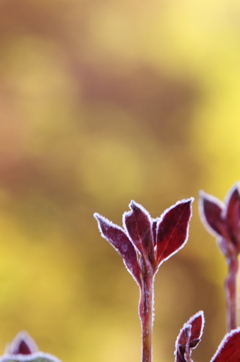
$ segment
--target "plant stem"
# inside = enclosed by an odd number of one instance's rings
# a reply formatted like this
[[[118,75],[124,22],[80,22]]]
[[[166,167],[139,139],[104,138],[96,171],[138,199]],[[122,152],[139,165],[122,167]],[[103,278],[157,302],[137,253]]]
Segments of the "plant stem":
[[[153,289],[154,279],[152,272],[151,274],[144,277],[140,291],[140,295],[139,312],[141,322],[142,334],[142,362],[152,362],[152,341],[153,319],[153,310],[154,296],[153,297],[154,290]]]
[[[237,281],[238,261],[237,257],[229,257],[227,258],[228,270],[228,275],[225,281],[225,286],[226,304],[227,312],[226,310],[227,324],[227,332],[230,332],[232,330],[237,328],[237,297],[236,299],[237,285],[236,287]]]

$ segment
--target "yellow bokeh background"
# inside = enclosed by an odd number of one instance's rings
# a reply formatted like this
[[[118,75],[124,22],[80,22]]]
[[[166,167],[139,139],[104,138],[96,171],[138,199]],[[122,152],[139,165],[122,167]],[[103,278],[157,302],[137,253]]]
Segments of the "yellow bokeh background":
[[[197,361],[209,361],[225,333],[225,303],[222,285],[226,274],[226,266],[213,238],[203,228],[198,215],[198,191],[202,189],[222,199],[233,184],[240,179],[240,3],[235,0],[151,0],[147,1],[125,0],[0,0],[0,347],[2,351],[20,329],[28,331],[42,350],[56,355],[64,362],[134,362],[140,360],[140,325],[137,312],[138,289],[130,275],[126,271],[119,256],[100,236],[92,213],[98,212],[119,225],[131,199],[141,203],[155,218],[176,201],[195,196],[189,239],[187,246],[162,266],[156,278],[155,293],[154,361],[172,362],[175,340],[182,325],[197,311],[204,310],[206,318],[204,338],[192,357]]]

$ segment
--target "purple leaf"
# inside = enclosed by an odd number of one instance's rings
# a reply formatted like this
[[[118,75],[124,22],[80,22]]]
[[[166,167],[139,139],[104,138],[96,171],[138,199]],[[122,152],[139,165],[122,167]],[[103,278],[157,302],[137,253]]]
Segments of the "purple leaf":
[[[141,284],[140,273],[140,268],[139,266],[136,252],[131,242],[126,234],[123,229],[116,225],[111,222],[104,217],[96,213],[95,212],[94,216],[97,220],[100,232],[103,238],[105,238],[115,249],[122,257],[126,266],[126,267],[131,274],[139,285]]]
[[[39,352],[37,346],[32,338],[25,332],[21,332],[17,334],[17,335],[11,343],[7,345],[4,355],[0,357],[0,362],[62,362],[54,356],[47,353]]]
[[[129,206],[131,211],[124,213],[123,218],[123,222],[126,230],[127,230],[129,237],[132,242],[136,247],[144,258],[146,262],[150,261],[150,263],[153,267],[154,263],[154,251],[152,229],[152,220],[148,212],[140,205],[133,201],[132,200]]]
[[[176,341],[175,350],[175,362],[191,362],[191,350],[197,347],[201,340],[203,332],[204,322],[204,315],[202,311],[200,311],[190,318],[188,322],[184,324],[183,328],[181,329]]]
[[[59,359],[54,356],[47,353],[40,352],[36,352],[36,353],[29,355],[20,355],[22,354],[14,355],[5,355],[1,357],[0,358],[0,362],[61,362]]]
[[[224,227],[224,221],[222,217],[222,212],[224,208],[224,204],[221,201],[214,197],[202,191],[200,191],[199,207],[199,211],[201,219],[206,228],[210,231],[209,232],[215,236],[222,236],[223,231]]]
[[[240,328],[239,328],[232,331],[224,337],[217,351],[213,357],[211,361],[212,362],[239,362],[240,360]]]
[[[238,248],[238,253],[240,250],[240,219],[240,195],[238,187],[238,185],[234,185],[234,186],[230,191],[227,197],[226,206],[226,217],[228,228],[229,237]]]
[[[157,247],[157,262],[158,266],[164,261],[183,247],[186,242],[188,237],[188,233],[189,223],[191,215],[191,205],[193,201],[193,197],[189,199],[180,201],[165,211],[158,222],[157,227],[156,235],[157,239],[156,241]]]
[[[239,183],[236,183],[230,190],[228,193],[224,203],[222,203],[217,199],[203,192],[200,193],[200,199],[199,206],[200,216],[204,225],[210,233],[217,237],[218,244],[223,254],[228,258],[235,258],[240,252],[240,200]]]
[[[13,355],[19,355],[17,354],[26,355],[32,354],[38,351],[37,345],[36,344],[32,338],[25,332],[19,332],[14,339],[6,348],[5,353]]]

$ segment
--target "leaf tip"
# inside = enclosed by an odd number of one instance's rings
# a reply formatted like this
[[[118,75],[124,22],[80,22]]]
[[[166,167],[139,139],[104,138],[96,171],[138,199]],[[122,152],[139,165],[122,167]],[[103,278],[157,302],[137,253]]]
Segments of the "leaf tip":
[[[133,200],[131,200],[129,204],[129,208],[132,210],[139,204]]]
[[[98,226],[98,228],[101,234],[102,234],[102,225],[101,225],[104,221],[105,218],[98,213],[95,212],[93,215],[97,222]]]
[[[147,210],[140,204],[133,200],[131,200],[129,204],[129,207],[131,211],[128,211],[123,214],[132,214],[132,212],[140,210],[140,211],[146,213],[144,214],[148,214]]]
[[[185,200],[188,201],[192,204],[194,202],[195,198],[193,197],[191,197],[188,199]]]
[[[14,355],[30,355],[38,351],[38,348],[35,342],[26,331],[20,331],[15,337],[11,343],[7,345],[5,350],[5,354]]]
[[[98,221],[98,220],[101,215],[99,213],[95,212],[93,215],[94,218]]]

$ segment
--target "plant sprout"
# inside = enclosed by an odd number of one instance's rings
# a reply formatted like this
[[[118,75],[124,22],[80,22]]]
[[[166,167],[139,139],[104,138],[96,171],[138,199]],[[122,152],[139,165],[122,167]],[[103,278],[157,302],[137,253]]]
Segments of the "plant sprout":
[[[186,243],[188,238],[189,224],[191,218],[193,197],[178,202],[163,212],[159,218],[152,218],[146,209],[134,201],[130,201],[130,211],[123,213],[123,227],[120,227],[97,213],[94,214],[101,234],[116,250],[120,254],[127,269],[133,277],[140,289],[139,313],[142,335],[142,353],[141,362],[152,362],[152,342],[153,320],[154,290],[154,280],[160,265],[183,247]],[[236,307],[236,280],[238,269],[238,256],[240,252],[240,198],[239,185],[235,184],[229,192],[224,203],[204,192],[200,192],[200,216],[207,229],[216,237],[220,249],[226,258],[229,270],[225,283],[225,287],[227,310],[227,333],[210,362],[240,362],[240,328],[237,328]],[[25,332],[20,332],[6,348],[4,355],[0,358],[0,362],[61,362],[57,358],[47,353],[39,352],[34,340]],[[192,362],[192,350],[197,347],[201,340],[203,333],[204,321],[204,312],[200,311],[191,317],[183,326],[178,335],[175,346],[175,362]]]
[[[141,323],[142,335],[142,362],[152,362],[152,342],[154,291],[154,278],[161,264],[183,247],[187,240],[188,236],[189,223],[191,216],[191,206],[193,198],[180,201],[165,211],[159,218],[153,219],[146,210],[139,204],[132,200],[129,206],[131,211],[123,213],[123,229],[95,212],[94,216],[98,222],[100,233],[117,251],[122,257],[127,268],[137,283],[140,290],[139,315]]]
[[[200,194],[200,200],[199,204],[200,214],[203,223],[207,230],[216,237],[219,248],[224,255],[228,266],[228,274],[225,283],[225,291],[227,311],[227,331],[237,328],[237,317],[236,286],[238,267],[238,256],[240,252],[240,201],[239,184],[235,184],[230,190],[227,195],[224,204],[216,198],[201,191]]]

